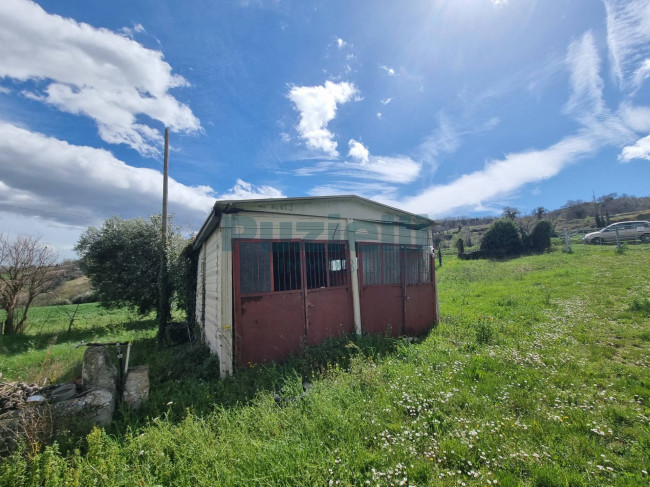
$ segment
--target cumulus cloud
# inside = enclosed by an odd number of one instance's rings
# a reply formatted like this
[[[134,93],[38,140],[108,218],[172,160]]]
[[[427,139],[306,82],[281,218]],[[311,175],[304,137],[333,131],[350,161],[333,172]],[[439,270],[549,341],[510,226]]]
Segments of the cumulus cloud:
[[[346,47],[347,46],[347,42],[340,38],[337,38],[336,42],[338,49],[342,49]]]
[[[622,88],[631,84],[642,82],[644,77],[640,77],[636,74],[650,56],[650,0],[605,0],[607,31],[607,40],[613,73]]]
[[[69,113],[87,116],[96,121],[101,138],[109,143],[126,144],[144,155],[157,155],[162,140],[159,130],[143,120],[157,121],[177,132],[195,132],[201,129],[200,123],[188,106],[180,102],[168,92],[172,89],[189,85],[181,75],[174,74],[160,51],[148,49],[131,39],[117,33],[46,12],[37,4],[28,0],[3,0],[0,4],[0,76],[24,82],[29,80],[44,81],[42,89],[28,88],[28,96]],[[136,24],[132,31],[140,31],[142,27]]]
[[[369,152],[367,148],[361,143],[351,138],[348,143],[349,147],[349,157],[350,157],[360,162],[366,163],[369,159]]]
[[[235,200],[256,199],[279,198],[284,198],[285,196],[281,191],[270,186],[257,186],[238,178],[235,185],[227,192],[217,197],[220,200]]]
[[[640,139],[633,145],[624,147],[619,157],[620,162],[628,162],[634,159],[643,159],[650,160],[650,135]]]
[[[14,213],[30,215],[37,214],[48,220],[68,225],[86,225],[97,222],[112,215],[127,217],[144,216],[160,212],[162,197],[162,175],[158,170],[132,167],[117,159],[108,151],[85,146],[78,146],[7,123],[0,122],[0,208],[10,209]],[[209,186],[188,186],[169,178],[169,207],[179,223],[199,225],[206,216],[214,202],[213,191]]]
[[[388,105],[392,100],[392,98],[390,97],[388,97],[379,101],[383,105]]]
[[[305,142],[307,147],[311,149],[321,151],[331,157],[338,157],[337,142],[333,140],[334,135],[327,128],[328,123],[335,118],[338,106],[351,100],[359,92],[353,84],[346,82],[334,83],[327,80],[323,86],[293,86],[288,95],[300,114],[300,121],[296,129],[300,136]]]

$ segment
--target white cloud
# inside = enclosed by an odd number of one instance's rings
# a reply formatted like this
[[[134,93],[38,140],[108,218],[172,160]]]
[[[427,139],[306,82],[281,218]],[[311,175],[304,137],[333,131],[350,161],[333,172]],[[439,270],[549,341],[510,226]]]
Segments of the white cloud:
[[[369,152],[367,148],[361,143],[351,138],[348,143],[349,147],[350,147],[349,152],[349,157],[350,157],[360,162],[368,162],[369,158]]]
[[[492,4],[498,7],[504,6],[508,4],[509,0],[490,0]]]
[[[508,155],[505,159],[487,163],[483,169],[463,176],[449,184],[432,186],[418,195],[391,204],[415,213],[425,213],[431,216],[441,216],[461,208],[473,207],[485,201],[515,190],[528,183],[541,181],[557,175],[562,169],[579,158],[593,153],[600,145],[596,138],[585,134],[566,138],[545,150],[532,151]]]
[[[313,176],[325,173],[329,175],[344,176],[349,178],[370,180],[398,184],[405,184],[413,182],[419,175],[421,168],[421,164],[405,156],[376,156],[370,155],[367,162],[360,162],[350,161],[346,162],[332,161],[324,161],[298,169],[293,173],[297,176]]]
[[[291,141],[291,137],[288,133],[284,132],[282,132],[281,131],[280,136],[283,142],[287,143]]]
[[[637,106],[627,103],[623,103],[619,108],[618,113],[624,124],[631,129],[637,132],[650,132],[650,107],[644,106]]]
[[[442,111],[439,116],[438,128],[430,135],[424,141],[419,148],[419,155],[421,160],[426,163],[435,170],[438,166],[439,162],[439,156],[442,154],[449,154],[455,152],[460,146],[460,136],[456,128],[445,115]]]
[[[9,88],[0,85],[0,93],[3,94],[7,94],[11,93],[11,90]]]
[[[169,90],[189,84],[183,77],[172,73],[172,67],[164,60],[161,52],[145,48],[140,44],[115,32],[47,13],[39,5],[27,0],[1,0],[0,5],[0,77],[12,78],[18,81],[44,80],[43,89],[31,92],[30,97],[52,105],[63,111],[90,117],[97,123],[100,135],[106,142],[127,144],[144,155],[158,154],[161,139],[158,129],[142,121],[147,117],[179,132],[195,132],[201,129],[199,121],[188,107],[169,94]]]
[[[345,163],[348,167],[357,177],[378,180],[395,183],[404,184],[412,182],[416,179],[420,172],[421,164],[405,156],[370,156],[369,161],[365,163]]]
[[[388,105],[392,100],[392,98],[390,97],[388,97],[379,101],[383,105]]]
[[[42,218],[68,225],[86,225],[93,224],[111,215],[120,215],[124,217],[145,216],[160,212],[162,197],[162,175],[158,170],[132,167],[117,159],[108,151],[85,146],[78,146],[6,123],[0,123],[0,207],[17,214],[38,215]],[[214,202],[213,191],[209,186],[188,186],[169,178],[169,209],[176,217],[177,223],[198,225],[203,221]]]
[[[383,115],[382,114],[381,112],[377,112],[376,115],[377,118],[381,120]]]
[[[270,186],[257,186],[237,178],[235,185],[227,192],[217,197],[220,200],[234,200],[255,199],[278,198],[284,198],[285,196],[281,191]]]
[[[607,39],[613,73],[623,88],[630,84],[630,77],[634,75],[650,55],[650,0],[604,0],[607,17]]]
[[[338,37],[336,41],[338,49],[342,49],[346,47],[347,46],[347,42],[346,42],[342,39]]]
[[[644,81],[650,77],[650,59],[646,59],[641,65],[635,72],[633,78],[633,85],[637,88],[642,85]]]
[[[650,160],[650,135],[640,139],[633,145],[624,147],[621,154],[618,157],[621,162],[628,162],[634,159],[643,159]]]
[[[132,38],[136,33],[141,33],[146,32],[146,31],[143,25],[139,23],[135,23],[132,27],[123,27],[121,30],[122,33],[127,36]]]
[[[335,181],[331,183],[322,185],[311,188],[307,193],[311,196],[346,195],[353,194],[365,197],[373,200],[377,200],[381,198],[393,198],[397,193],[397,187],[388,184],[380,183],[365,183],[357,181],[352,182],[348,181]]]
[[[333,139],[334,135],[327,129],[328,123],[335,118],[338,105],[346,103],[358,95],[358,91],[354,85],[346,82],[334,83],[327,80],[323,86],[296,86],[291,88],[288,96],[294,104],[300,115],[300,121],[297,128],[301,138],[305,141],[308,148],[321,151],[331,157],[338,157],[337,144]]]
[[[390,76],[394,76],[396,73],[394,69],[385,65],[380,65],[379,68],[385,71]]]
[[[572,92],[565,108],[567,112],[575,114],[583,121],[591,120],[604,112],[605,106],[602,96],[604,83],[599,73],[600,67],[600,60],[593,36],[591,32],[586,32],[581,39],[570,44],[567,55],[567,61],[570,71],[570,77]]]

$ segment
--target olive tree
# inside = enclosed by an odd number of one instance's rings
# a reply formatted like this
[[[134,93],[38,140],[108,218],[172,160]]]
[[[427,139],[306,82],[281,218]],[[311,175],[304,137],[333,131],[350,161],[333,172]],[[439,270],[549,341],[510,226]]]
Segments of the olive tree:
[[[501,258],[513,256],[521,254],[522,250],[522,242],[517,227],[511,219],[503,218],[494,221],[482,237],[480,248],[483,253],[486,257]]]
[[[161,225],[161,215],[156,215],[146,219],[142,218],[126,219],[111,217],[104,222],[101,228],[90,227],[81,236],[75,248],[80,258],[79,262],[82,269],[89,278],[101,304],[106,307],[129,307],[144,315],[159,309],[160,291],[160,276],[162,248]],[[173,267],[186,241],[177,228],[169,224],[169,267]]]
[[[2,328],[5,335],[22,333],[27,325],[28,312],[33,301],[36,297],[49,291],[56,284],[61,271],[56,265],[57,255],[52,248],[42,242],[40,237],[36,236],[20,235],[14,238],[7,237],[0,233],[0,306],[7,314]]]

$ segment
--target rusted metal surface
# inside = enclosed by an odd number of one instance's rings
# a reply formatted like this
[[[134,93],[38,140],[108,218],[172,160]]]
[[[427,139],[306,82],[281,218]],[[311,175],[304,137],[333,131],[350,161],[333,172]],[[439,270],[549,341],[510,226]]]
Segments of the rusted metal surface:
[[[360,291],[362,326],[363,333],[370,333],[374,334],[379,333],[384,334],[390,331],[391,336],[400,336],[403,332],[403,303],[401,286],[389,286],[385,285],[367,286],[362,285]]]
[[[420,335],[426,332],[431,328],[435,321],[435,299],[433,285],[432,283],[413,285],[406,287],[405,306],[405,334],[413,336]]]
[[[235,342],[237,361],[240,365],[274,360],[280,361],[299,351],[304,339],[310,345],[322,343],[325,339],[351,332],[353,328],[353,310],[348,265],[349,256],[346,242],[258,241],[236,241],[233,259],[234,266]]]
[[[353,332],[354,326],[349,258],[349,250],[346,242],[314,242],[294,240],[236,241],[233,258],[234,276],[233,284],[235,313],[235,346],[237,361],[240,365],[286,359],[290,354],[299,352],[302,344],[318,345],[328,338]],[[436,320],[435,279],[432,257],[422,247],[361,242],[358,246],[362,331],[369,333],[389,333],[393,336],[423,334]]]
[[[304,242],[305,257],[306,307],[306,336],[308,345],[318,345],[328,338],[337,337],[352,332],[354,326],[350,280],[348,263],[349,259],[347,244],[340,242]]]
[[[362,331],[368,333],[385,333],[389,330],[393,337],[403,334],[403,291],[400,276],[399,246],[383,244],[358,244],[359,255],[360,293]]]
[[[405,335],[420,335],[429,330],[435,321],[436,310],[433,269],[435,265],[432,255],[419,248],[405,247],[402,251],[404,274],[404,299]]]
[[[431,255],[419,247],[388,244],[367,244],[361,243],[359,249],[361,292],[360,290],[362,330],[369,333],[386,333],[389,328],[392,335],[418,335],[426,332],[436,320],[435,281]]]
[[[350,286],[337,287],[307,291],[307,344],[312,345],[320,344],[328,338],[341,336],[352,332],[354,326],[353,319],[352,300]]]
[[[240,365],[270,361],[280,361],[286,359],[290,354],[299,352],[304,334],[304,295],[302,291],[286,291],[288,292],[272,293],[262,296],[246,296],[241,298],[238,315],[239,319],[235,327],[235,334],[237,345],[237,358]]]

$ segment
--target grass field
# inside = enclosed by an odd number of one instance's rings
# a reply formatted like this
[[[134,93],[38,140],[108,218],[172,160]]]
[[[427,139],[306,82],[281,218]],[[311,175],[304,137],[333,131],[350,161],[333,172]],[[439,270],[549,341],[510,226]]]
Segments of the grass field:
[[[138,320],[123,311],[108,313],[92,305],[81,305],[94,318],[80,322],[68,336],[66,318],[44,319],[53,308],[44,308],[26,337],[2,338],[0,366],[5,378],[41,379],[45,373],[65,379],[77,373],[81,350],[73,347],[80,340],[134,340],[135,363],[149,363],[152,368],[152,397],[141,413],[120,413],[109,431],[97,430],[82,440],[66,439],[36,455],[19,454],[0,463],[0,485],[243,485],[534,485],[539,486],[646,485],[650,484],[650,245],[634,245],[617,254],[612,246],[575,246],[572,255],[560,251],[502,262],[457,260],[448,254],[437,272],[443,321],[423,341],[415,343],[379,337],[334,342],[281,366],[260,366],[238,372],[235,377],[219,382],[215,361],[197,346],[158,349],[153,340],[156,328],[151,320]],[[313,388],[302,397],[302,380],[312,380]],[[287,399],[278,405],[272,396],[277,390]]]

